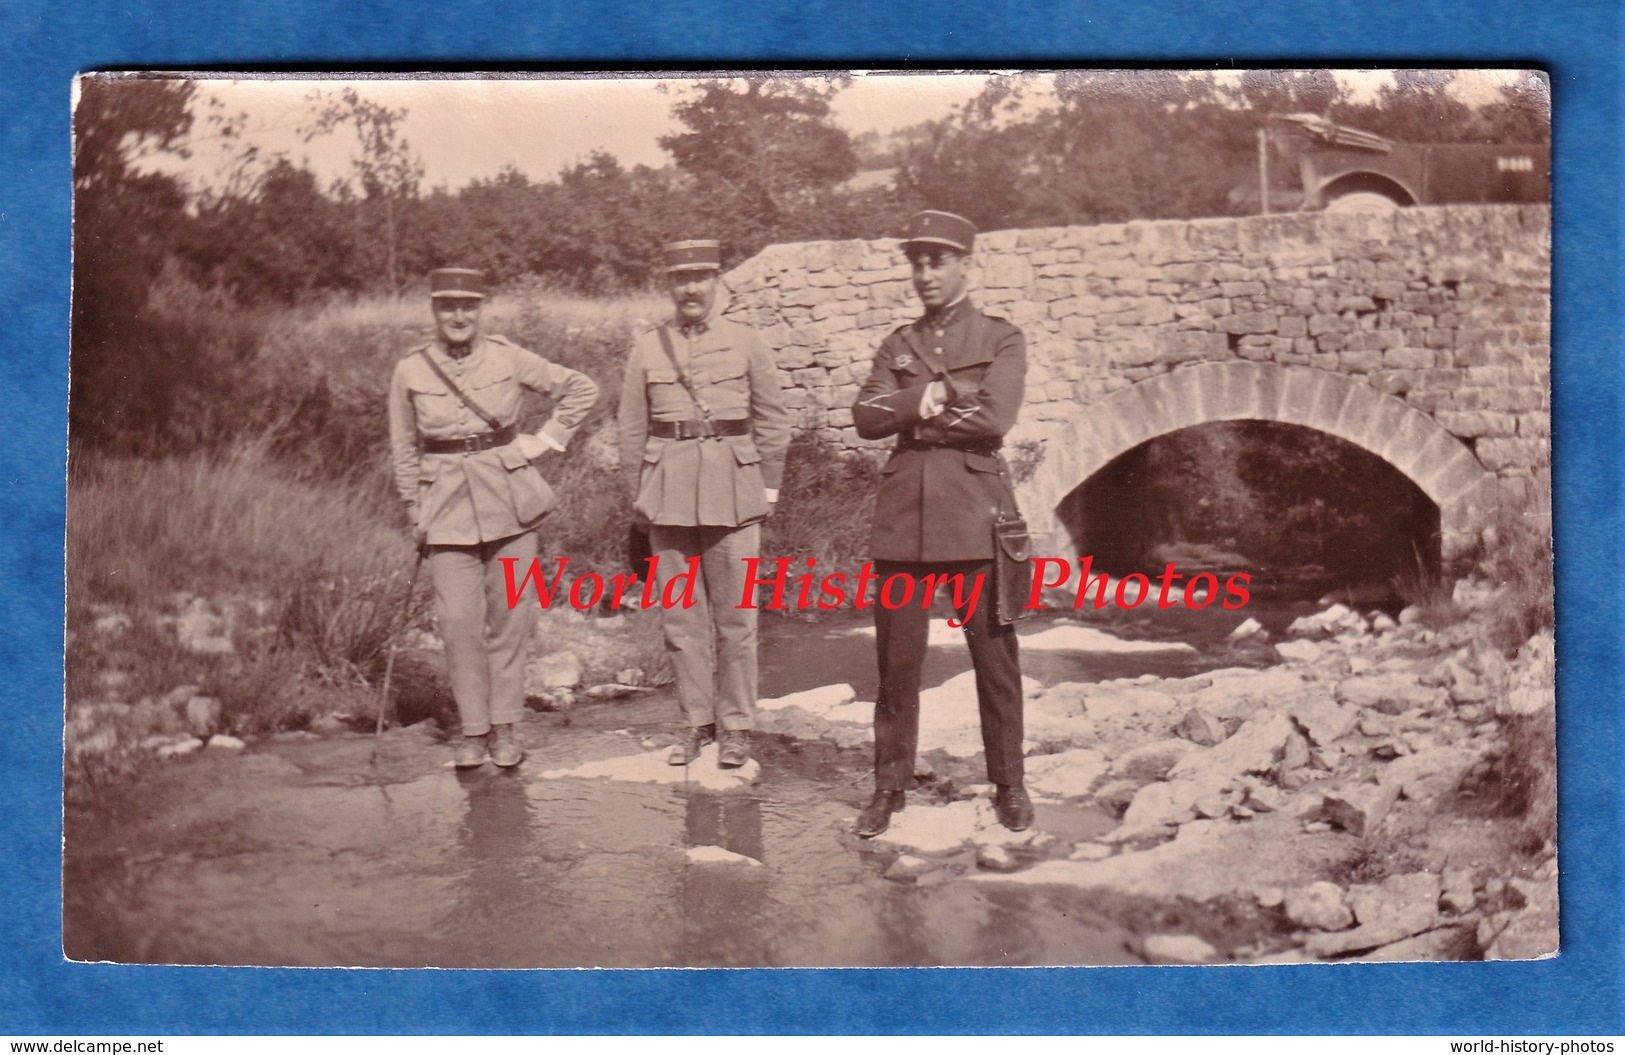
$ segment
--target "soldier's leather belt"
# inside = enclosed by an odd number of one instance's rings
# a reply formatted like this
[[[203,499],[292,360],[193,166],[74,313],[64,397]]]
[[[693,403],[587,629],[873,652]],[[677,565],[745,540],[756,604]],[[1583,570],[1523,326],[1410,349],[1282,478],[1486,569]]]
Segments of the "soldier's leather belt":
[[[421,440],[422,452],[430,454],[471,454],[506,445],[512,442],[517,434],[516,426],[507,426],[494,431],[453,439],[433,439],[425,437]]]
[[[649,434],[653,437],[679,440],[723,436],[743,436],[751,434],[751,423],[750,418],[705,420],[695,419],[676,421],[651,421]]]
[[[970,441],[957,440],[929,441],[910,437],[899,444],[899,449],[918,449],[922,450],[947,449],[970,453],[991,455],[999,452],[1002,447],[1002,440],[992,440]]]

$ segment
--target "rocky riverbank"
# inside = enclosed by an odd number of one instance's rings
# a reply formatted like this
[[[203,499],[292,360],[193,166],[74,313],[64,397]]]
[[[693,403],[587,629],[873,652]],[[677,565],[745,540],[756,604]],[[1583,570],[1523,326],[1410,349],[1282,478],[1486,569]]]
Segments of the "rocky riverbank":
[[[1271,669],[1223,669],[1197,676],[1043,685],[1027,679],[1028,785],[1040,805],[1038,826],[1017,836],[995,824],[986,785],[956,783],[938,772],[975,773],[961,764],[979,751],[974,685],[969,673],[926,692],[922,698],[921,779],[926,788],[872,845],[899,853],[892,875],[905,881],[1053,884],[1192,906],[1215,905],[1214,919],[1249,915],[1248,927],[1145,936],[1143,955],[1164,962],[1523,958],[1556,954],[1557,933],[1554,799],[1529,792],[1553,734],[1553,641],[1546,633],[1530,639],[1511,662],[1482,640],[1497,594],[1467,585],[1456,592],[1462,619],[1445,629],[1429,629],[1414,608],[1393,619],[1336,606],[1291,624]],[[833,686],[763,702],[766,729],[853,745],[868,740],[870,704],[857,701],[847,686]],[[1067,836],[1066,814],[1094,809],[1116,820],[1114,828],[1080,838]],[[1256,624],[1243,623],[1238,634],[1263,634]]]
[[[836,822],[835,843],[853,854],[878,855],[886,877],[902,884],[1019,884],[1084,892],[1136,933],[1131,953],[1151,962],[1290,962],[1306,960],[1528,958],[1557,952],[1552,637],[1536,634],[1509,660],[1486,640],[1501,597],[1487,588],[1463,584],[1444,623],[1409,608],[1396,619],[1335,606],[1292,623],[1277,643],[1253,619],[1236,626],[1237,654],[1276,660],[1265,668],[1229,667],[1186,677],[1142,676],[1101,681],[1025,678],[1029,786],[1039,807],[1034,830],[1011,834],[996,823],[982,773],[973,674],[963,673],[923,692],[919,787],[887,833],[867,843],[849,836],[847,817]],[[529,674],[532,706],[558,712],[645,694],[660,661],[638,616],[588,620],[577,613],[548,613]],[[67,740],[70,762],[131,751],[157,762],[197,752],[237,752],[257,742],[215,698],[189,683],[130,704],[106,698],[70,706]],[[866,770],[873,707],[848,685],[833,684],[761,701],[760,731],[793,742],[820,742],[850,750],[854,774]],[[1029,670],[1047,670],[1042,655],[1191,653],[1182,642],[1124,641],[1096,627],[1062,621],[1022,630]],[[633,755],[588,758],[533,774],[533,778],[667,783],[685,776],[663,762],[668,733],[640,734]],[[182,650],[229,664],[232,640],[251,641],[255,626],[190,597],[170,627]],[[335,708],[311,717],[302,735],[337,735],[371,726],[370,693],[334,693]],[[722,793],[757,782],[758,767],[723,775],[700,760],[703,787]],[[134,631],[122,613],[101,613],[89,632],[112,644]],[[404,655],[431,658],[439,643],[418,631]],[[932,647],[962,650],[958,632],[934,624]],[[103,674],[98,683],[111,696],[120,680]],[[873,630],[856,626],[839,633],[856,638]]]

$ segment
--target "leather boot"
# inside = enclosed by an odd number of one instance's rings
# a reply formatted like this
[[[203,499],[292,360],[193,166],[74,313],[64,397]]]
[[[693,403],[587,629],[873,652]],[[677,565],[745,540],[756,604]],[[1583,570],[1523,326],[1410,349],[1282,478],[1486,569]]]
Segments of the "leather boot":
[[[854,833],[861,838],[871,838],[888,830],[891,815],[904,809],[906,794],[903,790],[892,790],[880,789],[875,791],[870,801],[859,815],[853,829]]]
[[[497,724],[492,727],[490,751],[491,761],[498,767],[511,767],[519,764],[525,758],[525,752],[516,742],[513,724]]]
[[[715,740],[715,725],[706,725],[689,729],[686,738],[672,748],[668,756],[668,764],[675,766],[685,766],[693,762],[699,755],[704,747]]]
[[[1034,808],[1022,784],[1011,784],[1007,785],[997,785],[994,800],[994,809],[999,822],[1008,829],[1014,831],[1024,831],[1031,827],[1034,819]]]
[[[725,730],[721,732],[717,767],[725,769],[739,768],[750,760],[749,745],[749,734],[747,730]]]
[[[484,763],[487,752],[487,737],[485,733],[475,736],[464,736],[455,751],[453,762],[455,767],[461,769],[477,768]]]

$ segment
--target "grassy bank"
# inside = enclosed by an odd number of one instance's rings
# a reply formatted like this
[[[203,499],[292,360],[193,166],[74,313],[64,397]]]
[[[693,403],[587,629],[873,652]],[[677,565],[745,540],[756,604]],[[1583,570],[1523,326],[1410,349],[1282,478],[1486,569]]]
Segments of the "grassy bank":
[[[412,559],[410,543],[380,507],[380,498],[277,463],[259,446],[160,461],[82,456],[75,461],[68,488],[66,685],[70,722],[76,709],[98,705],[118,730],[113,739],[176,731],[174,693],[218,700],[220,713],[207,721],[216,731],[252,734],[302,726],[321,713],[361,704],[380,668],[390,638],[422,615],[422,601],[408,605],[406,586]],[[69,778],[98,779],[97,766],[119,767],[135,744],[118,743],[76,761],[70,741]]]

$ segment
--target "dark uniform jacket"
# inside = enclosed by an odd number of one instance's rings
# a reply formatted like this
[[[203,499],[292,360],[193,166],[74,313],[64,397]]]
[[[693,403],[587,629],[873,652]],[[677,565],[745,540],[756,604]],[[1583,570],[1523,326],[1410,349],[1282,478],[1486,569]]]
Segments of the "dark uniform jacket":
[[[876,560],[934,562],[992,559],[992,525],[1000,510],[1014,511],[1007,470],[998,451],[1004,435],[1014,426],[1023,396],[1026,366],[1023,332],[1003,318],[987,315],[965,299],[897,330],[883,341],[852,410],[857,434],[870,440],[897,434],[898,443],[883,469],[875,511],[870,555]],[[928,421],[920,418],[921,399],[934,376],[931,362],[939,363],[951,387],[946,411]]]
[[[621,466],[635,509],[655,524],[674,526],[738,526],[762,519],[768,512],[766,489],[780,487],[791,431],[790,415],[782,395],[778,368],[770,351],[751,328],[713,315],[702,334],[684,336],[675,321],[666,323],[674,356],[665,355],[656,327],[636,336],[625,370],[618,422]],[[708,409],[713,420],[749,419],[747,434],[700,438],[663,438],[651,435],[650,423],[703,420]]]

